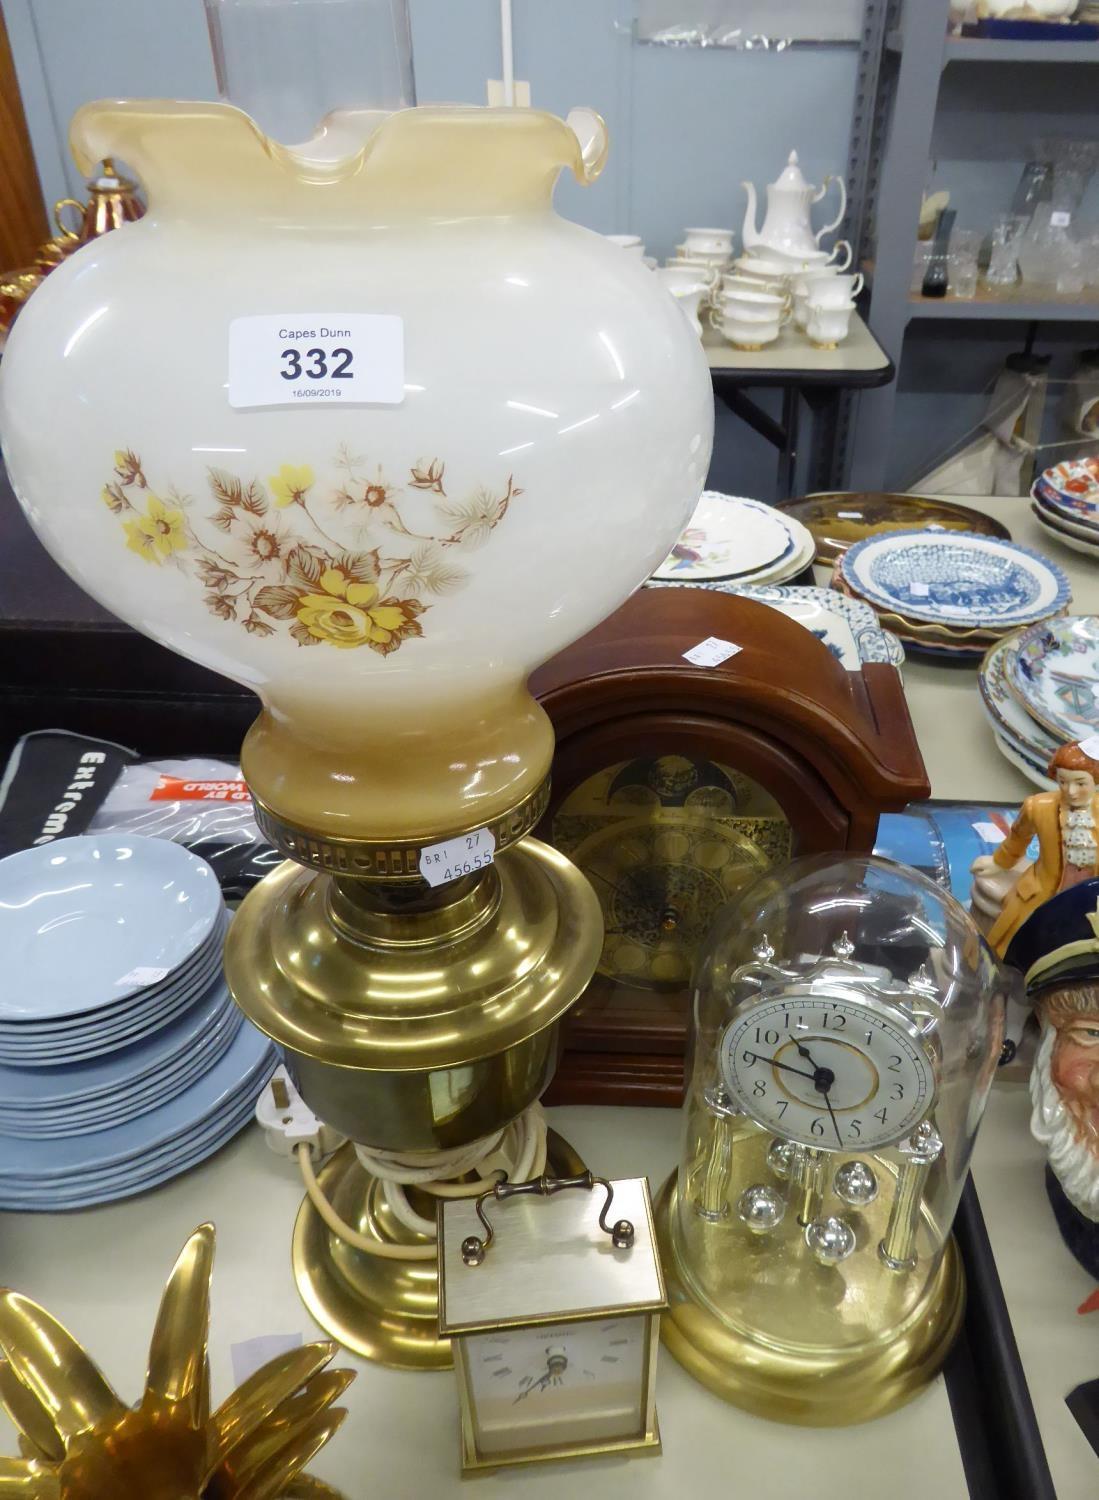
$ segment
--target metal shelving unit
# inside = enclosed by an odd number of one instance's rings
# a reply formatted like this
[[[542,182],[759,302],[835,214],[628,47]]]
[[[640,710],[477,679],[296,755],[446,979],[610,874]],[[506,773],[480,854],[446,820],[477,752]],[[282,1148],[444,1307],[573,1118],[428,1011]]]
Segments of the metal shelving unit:
[[[948,297],[937,300],[915,296],[908,299],[908,319],[993,320],[997,321],[1014,320],[1033,322],[1061,321],[1070,322],[1090,322],[1099,320],[1099,299],[1077,301],[1063,298],[1046,300],[1020,297],[979,296],[968,300]]]
[[[924,300],[909,293],[920,206],[929,162],[943,70],[954,63],[1050,65],[1099,63],[1099,42],[1012,42],[948,37],[949,0],[895,0],[888,17],[874,113],[880,124],[872,148],[875,161],[866,178],[878,188],[872,200],[861,206],[872,235],[862,237],[864,249],[874,242],[873,278],[867,320],[900,373],[906,330],[914,321],[1005,322],[1080,324],[1082,344],[1094,339],[1099,315],[1099,300],[1040,299],[1027,296],[992,297],[984,294],[969,302],[956,299]],[[891,447],[897,381],[886,387],[858,394],[857,423],[847,423],[835,456],[836,480],[856,490],[883,489]],[[877,18],[873,5],[867,5],[867,33],[872,35]]]
[[[1099,41],[1014,41],[995,39],[957,37],[947,38],[943,58],[944,65],[956,62],[975,63],[1099,63]],[[902,51],[903,34],[897,29],[887,35],[886,46],[889,51],[898,53]]]

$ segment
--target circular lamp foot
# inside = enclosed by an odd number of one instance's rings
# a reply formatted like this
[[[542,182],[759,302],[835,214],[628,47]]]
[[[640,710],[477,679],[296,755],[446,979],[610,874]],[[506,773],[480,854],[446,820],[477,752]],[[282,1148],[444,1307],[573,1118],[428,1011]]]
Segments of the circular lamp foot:
[[[438,1286],[436,1261],[383,1258],[353,1248],[333,1233],[324,1223],[307,1196],[299,1209],[292,1239],[292,1261],[295,1280],[306,1307],[323,1330],[350,1351],[382,1365],[409,1370],[451,1369],[450,1342],[438,1334]],[[333,1155],[318,1174],[318,1185],[339,1216],[359,1232],[380,1242],[423,1246],[430,1241],[397,1222],[382,1198],[380,1183],[361,1166],[350,1142]],[[572,1147],[551,1129],[547,1142],[547,1171],[556,1176],[578,1175],[586,1167]]]

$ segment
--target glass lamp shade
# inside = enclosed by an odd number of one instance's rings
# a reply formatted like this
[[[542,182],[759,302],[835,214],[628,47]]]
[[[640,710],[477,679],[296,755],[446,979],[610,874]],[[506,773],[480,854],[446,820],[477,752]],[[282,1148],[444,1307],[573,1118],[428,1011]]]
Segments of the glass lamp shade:
[[[590,182],[607,154],[602,122],[588,111],[564,121],[532,110],[416,108],[344,121],[360,138],[339,157],[279,146],[231,105],[139,102],[89,104],[73,120],[73,151],[83,168],[112,153],[139,172],[150,202],[146,218],[77,252],[45,282],[12,331],[0,375],[0,428],[11,481],[32,525],[59,564],[108,609],[151,637],[258,692],[264,709],[244,744],[243,767],[255,794],[276,819],[326,838],[427,839],[488,823],[533,794],[550,766],[552,731],[524,686],[530,670],[613,611],[665,555],[691,511],[707,474],[714,411],[707,367],[682,310],[636,258],[555,214],[551,194],[562,166]],[[229,324],[247,315],[279,315],[292,333],[367,312],[401,319],[404,397],[390,404],[229,405]]]

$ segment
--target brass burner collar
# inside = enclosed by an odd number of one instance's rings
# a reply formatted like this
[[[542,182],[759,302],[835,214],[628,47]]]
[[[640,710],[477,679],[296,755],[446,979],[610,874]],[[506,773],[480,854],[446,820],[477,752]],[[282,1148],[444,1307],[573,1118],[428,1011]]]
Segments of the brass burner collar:
[[[321,836],[283,821],[252,792],[256,822],[266,839],[288,858],[308,867],[342,877],[393,884],[423,884],[418,865],[422,850],[434,844],[469,834],[483,828],[493,834],[497,853],[522,839],[537,826],[549,805],[550,785],[548,777],[521,803],[488,823],[440,831],[430,837],[401,842],[353,837]]]

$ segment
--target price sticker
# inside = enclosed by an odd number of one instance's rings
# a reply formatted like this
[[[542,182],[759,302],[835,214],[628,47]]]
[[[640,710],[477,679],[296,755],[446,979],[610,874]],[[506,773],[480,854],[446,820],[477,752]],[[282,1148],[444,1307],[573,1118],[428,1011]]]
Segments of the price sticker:
[[[994,845],[1002,843],[1006,836],[1006,831],[995,824],[988,822],[977,822],[972,825],[974,830],[984,842]]]
[[[247,316],[233,319],[229,326],[228,371],[228,401],[233,408],[307,404],[400,404],[404,398],[404,355],[403,318],[388,314],[332,314],[296,313]]]
[[[710,636],[683,654],[684,658],[693,664],[704,667],[715,667],[739,653],[743,648],[729,641]]]
[[[1056,228],[1069,228],[1072,218],[1071,212],[1053,210],[1050,214],[1050,226]]]
[[[480,829],[472,833],[463,835],[426,847],[421,851],[419,863],[420,873],[430,886],[435,887],[475,872],[492,864],[496,845],[495,835],[488,829]]]
[[[117,986],[134,985],[144,987],[158,983],[164,979],[170,971],[166,968],[153,966],[137,966],[116,981]]]
[[[911,583],[909,587],[909,591],[914,598],[925,598],[929,596],[930,592],[929,586],[923,582],[916,581]]]

